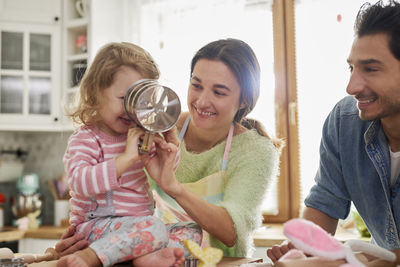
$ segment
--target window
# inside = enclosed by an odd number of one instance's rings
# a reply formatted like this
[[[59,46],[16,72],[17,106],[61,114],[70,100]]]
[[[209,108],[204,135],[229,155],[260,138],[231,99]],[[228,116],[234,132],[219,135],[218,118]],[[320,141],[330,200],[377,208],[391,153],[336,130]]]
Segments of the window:
[[[323,124],[327,116],[337,102],[346,95],[346,88],[349,77],[348,65],[346,61],[351,49],[354,35],[353,27],[356,16],[359,9],[365,1],[361,0],[354,0],[350,1],[344,0],[329,1],[319,0],[302,0],[296,2],[295,8],[296,50],[297,76],[298,118],[300,153],[301,204],[314,183],[314,179],[319,163],[319,147]],[[377,1],[369,1],[373,3]]]
[[[230,0],[196,1],[161,0],[157,1],[142,1],[141,10],[140,44],[150,52],[160,66],[162,76],[161,80],[176,91],[181,99],[183,111],[187,111],[186,99],[190,76],[190,61],[197,50],[207,43],[221,38],[236,38],[244,40],[254,49],[261,66],[261,88],[260,97],[256,106],[249,116],[262,122],[270,135],[275,136],[274,94],[274,68],[273,33],[272,2],[265,0],[250,0],[244,1]],[[277,179],[271,185],[263,207],[265,213],[275,215],[279,213],[277,198]],[[264,34],[256,34],[250,29],[256,24],[258,30]]]
[[[186,105],[186,92],[189,80],[190,61],[197,49],[212,40],[229,37],[242,39],[252,46],[261,64],[262,74],[261,94],[256,109],[248,116],[259,120],[265,125],[269,133],[285,140],[286,144],[281,156],[280,175],[277,181],[271,186],[264,204],[264,222],[283,222],[293,217],[298,217],[304,199],[312,185],[319,161],[319,144],[324,120],[337,101],[346,95],[345,89],[349,77],[346,59],[350,50],[353,37],[353,24],[357,13],[364,0],[349,1],[345,0],[332,1],[316,0],[212,0],[195,1],[173,0],[142,0],[140,7],[140,20],[139,43],[151,52],[160,66],[164,81],[181,96],[183,110],[187,110]]]

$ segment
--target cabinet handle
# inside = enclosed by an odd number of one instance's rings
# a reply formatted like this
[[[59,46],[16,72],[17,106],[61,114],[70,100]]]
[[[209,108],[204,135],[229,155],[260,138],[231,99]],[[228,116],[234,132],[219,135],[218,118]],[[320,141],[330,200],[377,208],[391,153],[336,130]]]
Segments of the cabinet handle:
[[[55,18],[54,16],[54,21],[56,21],[56,23],[59,19],[59,17],[57,15]]]
[[[54,121],[57,122],[58,121],[58,117],[54,117]]]

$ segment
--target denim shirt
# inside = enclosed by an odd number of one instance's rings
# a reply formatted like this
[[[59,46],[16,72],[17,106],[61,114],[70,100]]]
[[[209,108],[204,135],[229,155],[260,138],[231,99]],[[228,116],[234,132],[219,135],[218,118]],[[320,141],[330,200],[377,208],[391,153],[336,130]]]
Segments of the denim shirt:
[[[348,216],[352,200],[372,236],[373,242],[380,246],[390,250],[400,248],[399,238],[400,210],[400,182],[398,178],[394,186],[390,189],[390,156],[388,143],[379,120],[373,121],[364,121],[359,118],[359,113],[355,99],[351,96],[347,96],[336,104],[324,123],[322,138],[320,146],[320,164],[315,179],[316,184],[312,188],[308,196],[305,200],[305,205],[316,209],[336,219],[343,219]]]

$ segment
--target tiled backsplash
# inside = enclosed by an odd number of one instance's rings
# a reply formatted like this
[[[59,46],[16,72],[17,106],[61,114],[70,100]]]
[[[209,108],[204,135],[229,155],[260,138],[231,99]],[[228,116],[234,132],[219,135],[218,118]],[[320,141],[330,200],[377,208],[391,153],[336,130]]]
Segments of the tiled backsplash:
[[[29,152],[24,161],[24,169],[23,173],[35,173],[39,176],[40,182],[40,192],[43,198],[42,216],[42,224],[53,224],[54,204],[54,200],[47,185],[47,181],[51,179],[56,179],[59,175],[64,173],[62,158],[65,151],[68,139],[72,132],[51,133],[47,132],[0,132],[0,150],[13,150],[20,149]],[[0,176],[0,192],[6,194],[8,201],[10,196],[17,194],[16,182],[1,182]],[[7,202],[4,206],[5,212],[5,216],[4,221],[5,225],[11,225],[13,217],[9,207],[9,202]]]

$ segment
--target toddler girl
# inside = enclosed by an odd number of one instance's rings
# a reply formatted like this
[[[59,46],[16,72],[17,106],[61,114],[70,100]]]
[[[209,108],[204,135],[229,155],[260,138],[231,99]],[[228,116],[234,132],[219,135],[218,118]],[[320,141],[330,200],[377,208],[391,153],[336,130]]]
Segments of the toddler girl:
[[[153,215],[154,203],[138,150],[139,137],[144,134],[143,130],[136,127],[135,123],[129,119],[124,110],[123,101],[128,88],[135,82],[143,78],[159,79],[159,70],[149,53],[135,45],[127,43],[110,43],[99,51],[82,81],[80,91],[80,99],[78,107],[71,115],[73,121],[84,124],[70,137],[64,159],[64,163],[70,188],[71,200],[70,224],[77,228],[76,234],[83,233],[90,243],[90,247],[59,259],[57,266],[110,266],[123,261],[133,260],[134,266],[158,267],[167,266],[179,266],[184,260],[183,239],[191,239],[199,243],[201,242],[201,229],[193,223],[168,227]],[[170,151],[176,154],[177,137],[172,130],[164,134],[165,140],[160,137],[154,137],[158,150]]]

